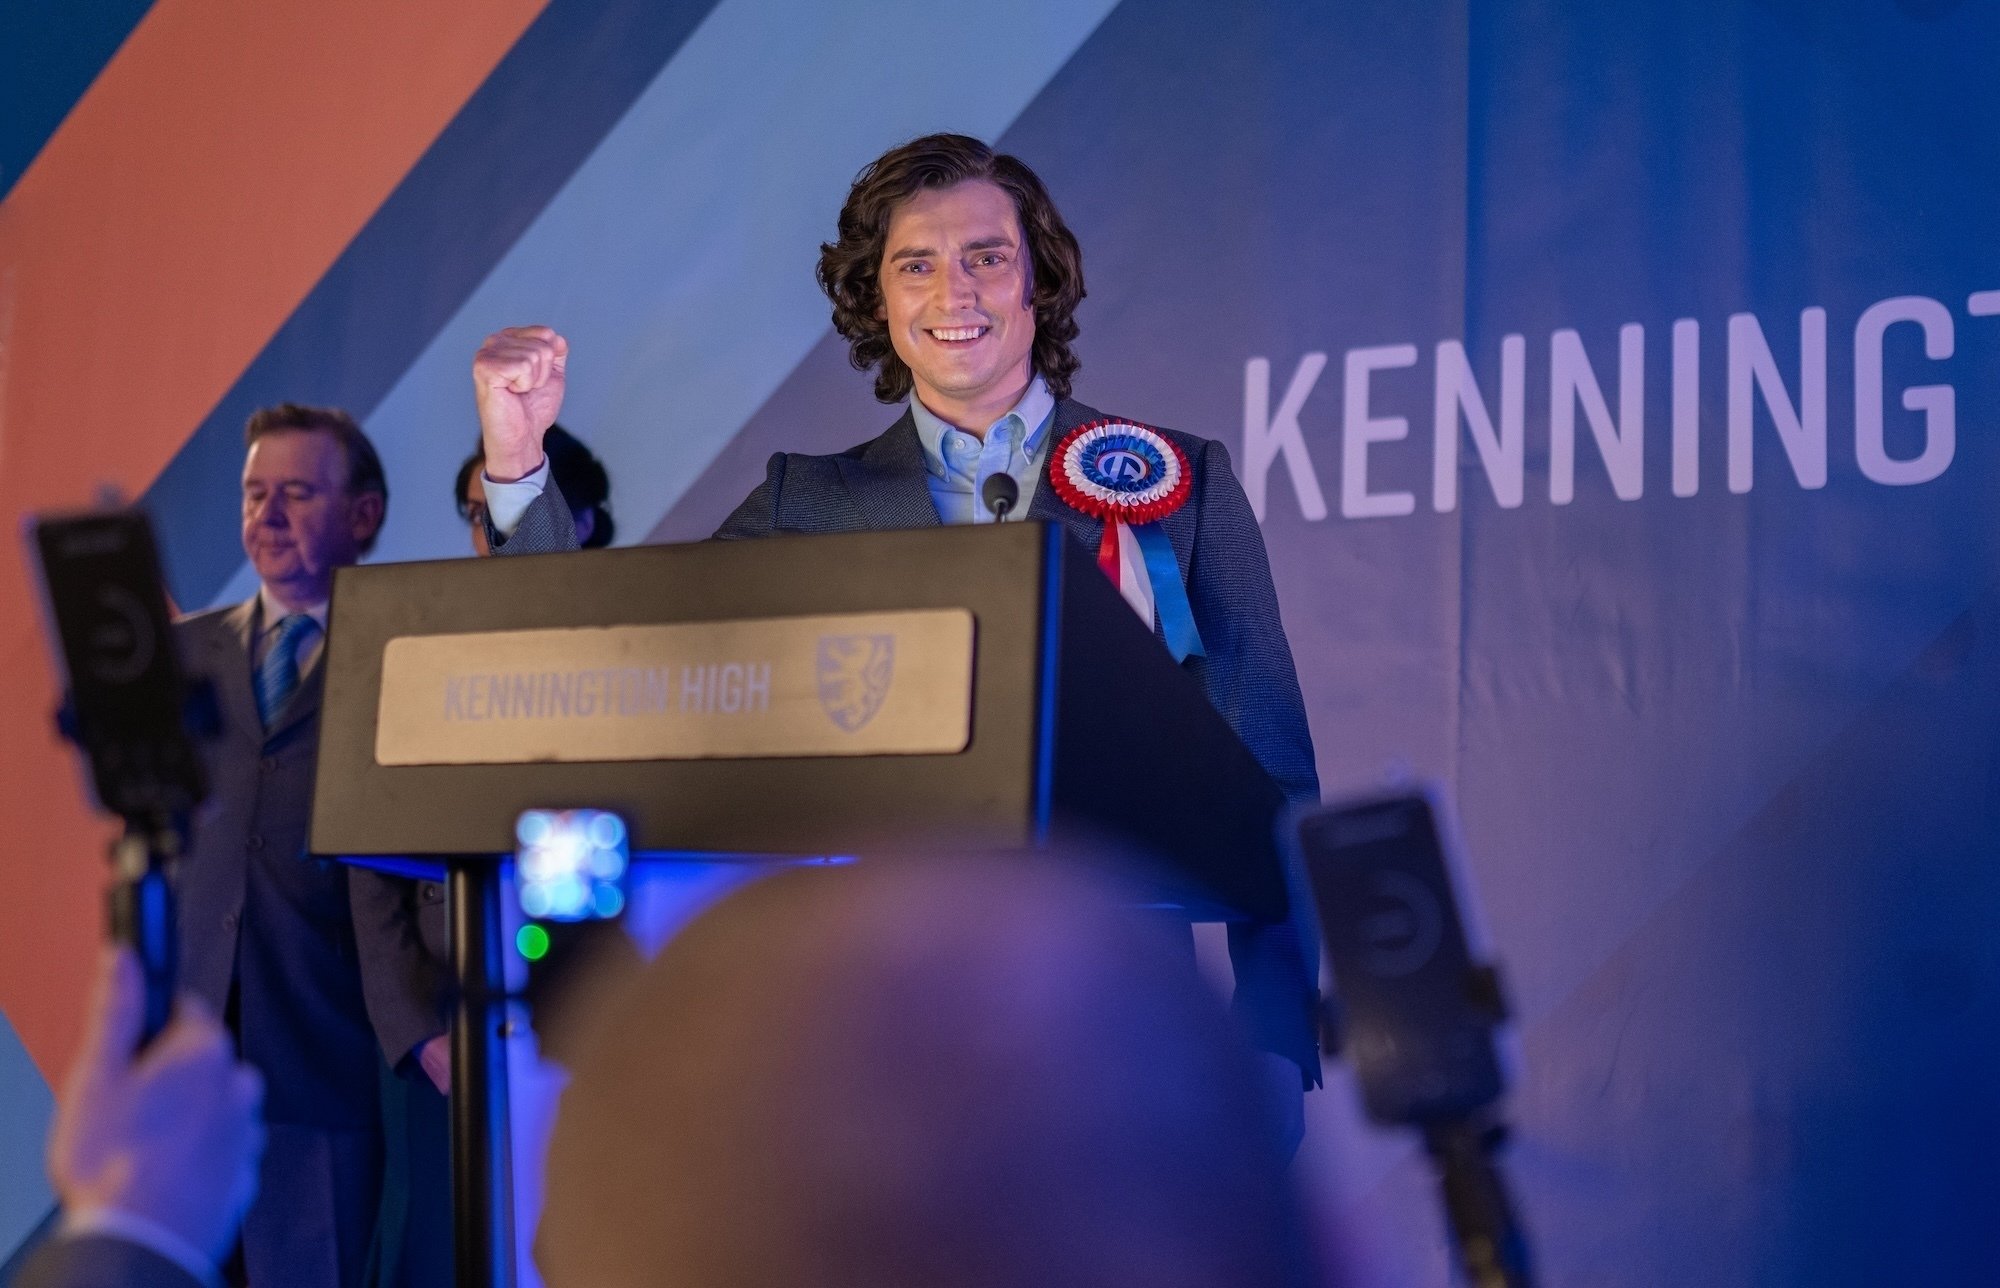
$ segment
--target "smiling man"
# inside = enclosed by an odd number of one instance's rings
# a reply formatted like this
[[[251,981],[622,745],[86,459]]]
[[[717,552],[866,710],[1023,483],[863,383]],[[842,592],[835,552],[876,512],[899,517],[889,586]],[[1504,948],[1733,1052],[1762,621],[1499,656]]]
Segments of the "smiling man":
[[[727,519],[716,536],[736,538],[990,522],[987,481],[1004,473],[1019,493],[1012,514],[1059,524],[1116,572],[1121,590],[1291,798],[1318,797],[1311,739],[1260,532],[1221,443],[1105,415],[1073,399],[1075,311],[1084,296],[1081,250],[1039,178],[1023,163],[967,136],[940,133],[895,148],[861,170],[839,215],[837,239],[822,246],[817,275],[856,370],[874,370],[876,397],[906,409],[886,433],[829,457],[779,452],[768,461],[766,479]],[[474,358],[474,381],[484,436],[491,536],[506,554],[575,548],[568,511],[548,480],[539,438],[561,407],[568,343],[547,327],[496,332]],[[1256,1041],[1317,1081],[1318,1063],[1307,968],[1291,929],[1231,927],[1239,1007]]]
[[[397,880],[311,857],[307,847],[330,594],[334,570],[357,562],[372,546],[386,514],[387,488],[377,453],[354,420],[341,410],[285,404],[257,411],[248,421],[242,487],[242,543],[261,585],[240,605],[191,616],[176,626],[185,665],[213,683],[223,728],[205,747],[210,790],[178,872],[182,983],[231,1027],[244,1060],[264,1076],[267,1137],[259,1194],[244,1221],[242,1262],[250,1283],[338,1287],[363,1283],[380,1199],[383,1153],[379,1100],[383,1059],[408,1077],[430,1076],[442,1089],[447,1077],[442,998]]]

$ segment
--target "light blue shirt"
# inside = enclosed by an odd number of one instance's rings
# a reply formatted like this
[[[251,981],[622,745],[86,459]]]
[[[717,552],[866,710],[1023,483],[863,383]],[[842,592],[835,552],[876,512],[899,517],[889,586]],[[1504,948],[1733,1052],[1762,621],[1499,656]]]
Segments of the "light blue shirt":
[[[534,471],[518,480],[504,483],[495,481],[482,470],[481,477],[486,497],[488,520],[503,538],[512,535],[532,503],[546,488],[552,470],[545,454],[542,462]]]
[[[1013,519],[1025,518],[1039,482],[1056,401],[1038,373],[1017,405],[988,427],[983,440],[940,419],[912,395],[910,408],[925,458],[928,486],[941,521],[946,524],[991,523],[994,517],[980,500],[985,481],[998,472],[1012,475],[1019,488],[1019,498],[1008,514]]]
[[[1026,516],[1039,482],[1056,401],[1038,373],[1017,405],[989,427],[983,440],[938,418],[913,395],[909,406],[925,457],[928,486],[941,521],[946,524],[991,523],[992,515],[978,500],[985,481],[995,473],[1012,474],[1019,488],[1019,499],[1009,513],[1015,520]],[[503,537],[512,534],[530,504],[546,488],[550,467],[546,458],[536,470],[519,481],[501,484],[482,474],[490,522]]]

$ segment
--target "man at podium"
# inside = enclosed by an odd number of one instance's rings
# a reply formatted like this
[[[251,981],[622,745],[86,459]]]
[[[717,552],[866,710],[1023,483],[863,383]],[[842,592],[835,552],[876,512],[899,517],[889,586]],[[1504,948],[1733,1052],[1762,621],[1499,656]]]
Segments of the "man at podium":
[[[774,454],[765,479],[722,525],[718,538],[910,528],[1026,517],[1058,524],[1097,553],[1099,564],[1290,798],[1318,798],[1317,775],[1303,704],[1259,529],[1221,443],[1104,414],[1073,399],[1075,309],[1084,296],[1080,248],[1038,177],[1023,163],[967,136],[940,133],[896,147],[861,170],[839,215],[837,240],[823,245],[817,275],[857,370],[874,370],[876,396],[905,410],[880,436],[837,455]],[[543,553],[577,548],[569,510],[550,476],[541,438],[563,403],[568,344],[550,327],[519,327],[488,336],[473,362],[491,543],[501,554]],[[1259,1047],[1297,1065],[1306,1086],[1319,1081],[1311,983],[1298,940],[1290,927],[1231,925],[1230,946],[1238,983],[1236,1007]]]

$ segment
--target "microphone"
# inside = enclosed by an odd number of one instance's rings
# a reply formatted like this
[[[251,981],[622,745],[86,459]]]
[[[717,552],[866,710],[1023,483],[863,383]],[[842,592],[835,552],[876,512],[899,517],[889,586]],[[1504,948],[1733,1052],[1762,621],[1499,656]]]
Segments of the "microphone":
[[[993,515],[996,522],[1002,522],[1018,501],[1020,489],[1014,478],[1006,473],[995,473],[987,478],[981,489],[981,501]]]

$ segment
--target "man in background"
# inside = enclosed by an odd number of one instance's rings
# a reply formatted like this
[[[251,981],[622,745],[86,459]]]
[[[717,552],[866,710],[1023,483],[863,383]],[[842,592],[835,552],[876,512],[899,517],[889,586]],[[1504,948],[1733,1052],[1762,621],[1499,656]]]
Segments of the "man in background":
[[[194,615],[178,623],[177,641],[186,669],[213,683],[223,727],[204,749],[212,793],[195,820],[189,851],[178,866],[181,981],[234,1032],[244,1059],[263,1075],[268,1138],[260,1194],[243,1223],[242,1266],[252,1284],[344,1288],[362,1283],[380,1201],[383,1159],[380,1095],[382,1061],[403,1075],[448,1085],[448,1055],[439,978],[421,949],[405,882],[309,855],[307,848],[333,573],[368,553],[386,516],[387,488],[378,455],[354,419],[338,410],[284,404],[255,412],[248,422],[242,484],[242,539],[260,588],[242,604]]]
[[[552,479],[569,507],[578,549],[602,548],[611,545],[616,531],[609,503],[610,478],[602,462],[581,440],[557,423],[547,430],[542,445],[548,459]],[[474,553],[482,558],[493,553],[487,534],[487,504],[482,467],[485,461],[483,443],[462,463],[454,482],[454,495],[459,515],[467,524]]]

